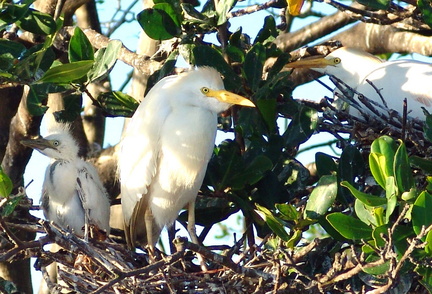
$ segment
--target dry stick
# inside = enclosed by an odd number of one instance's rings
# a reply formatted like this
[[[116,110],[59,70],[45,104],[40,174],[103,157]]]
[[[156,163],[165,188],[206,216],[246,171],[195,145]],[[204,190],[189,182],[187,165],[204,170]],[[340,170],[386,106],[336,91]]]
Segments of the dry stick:
[[[121,271],[98,252],[92,248],[91,248],[89,244],[75,235],[69,232],[64,230],[53,223],[49,223],[46,221],[41,220],[41,222],[49,236],[54,237],[58,244],[63,247],[68,249],[72,252],[77,253],[83,253],[87,255],[92,257],[92,261],[96,264],[100,266],[106,273],[111,274],[115,274],[117,275],[121,273]]]
[[[120,272],[117,277],[110,281],[106,284],[95,291],[90,293],[95,294],[104,293],[105,290],[126,278],[127,277],[137,276],[137,275],[149,273],[153,271],[157,270],[164,266],[170,265],[184,257],[184,251],[179,251],[164,258],[164,260],[159,261],[145,267],[130,271]]]
[[[180,237],[174,240],[177,248],[181,248],[183,250],[188,249],[197,253],[199,253],[208,259],[209,259],[220,265],[224,266],[239,274],[249,277],[254,277],[263,278],[266,280],[274,280],[275,276],[258,270],[254,270],[249,268],[245,268],[235,263],[229,258],[225,256],[214,253],[206,249],[206,248],[190,242],[185,238]]]
[[[278,3],[278,1],[276,0],[272,0],[265,3],[259,5],[257,4],[249,6],[243,9],[237,10],[233,12],[228,13],[227,18],[230,18],[242,16],[244,15],[253,13],[258,11],[267,9],[271,7],[273,7],[271,6]]]

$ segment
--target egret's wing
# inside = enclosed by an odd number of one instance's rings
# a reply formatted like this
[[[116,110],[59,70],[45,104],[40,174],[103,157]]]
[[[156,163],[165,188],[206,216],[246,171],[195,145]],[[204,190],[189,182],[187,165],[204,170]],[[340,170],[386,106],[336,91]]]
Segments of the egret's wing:
[[[432,91],[429,86],[430,78],[432,75],[432,65],[423,62],[411,60],[398,60],[387,62],[378,67],[366,76],[358,88],[357,91],[378,104],[384,107],[376,109],[388,116],[387,109],[396,110],[401,116],[403,112],[403,100],[407,98],[408,115],[413,118],[424,119],[422,108],[432,109]]]
[[[148,199],[146,198],[149,187],[157,171],[157,164],[160,148],[159,144],[160,132],[166,118],[171,111],[171,109],[166,97],[160,95],[161,92],[167,92],[163,89],[173,83],[176,77],[167,77],[159,82],[148,94],[138,108],[132,118],[129,124],[121,144],[121,148],[118,159],[121,188],[122,209],[125,221],[125,227],[126,235],[129,245],[133,245],[135,237],[135,225],[137,216],[139,216],[141,212],[146,210]]]
[[[78,170],[76,182],[77,181],[76,189],[86,216],[90,224],[95,225],[99,228],[104,230],[109,234],[109,220],[110,210],[108,197],[96,171],[93,166],[88,163],[83,161],[82,164]]]

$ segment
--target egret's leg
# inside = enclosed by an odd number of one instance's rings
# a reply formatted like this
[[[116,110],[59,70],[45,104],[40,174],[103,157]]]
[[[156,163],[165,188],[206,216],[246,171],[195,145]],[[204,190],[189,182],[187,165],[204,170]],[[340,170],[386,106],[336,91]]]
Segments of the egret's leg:
[[[155,261],[155,249],[154,247],[157,241],[158,240],[154,240],[153,231],[153,225],[154,219],[151,211],[148,207],[145,212],[144,218],[146,230],[147,243],[149,250],[150,261],[153,262]]]
[[[85,210],[85,216],[84,233],[84,239],[87,243],[88,242],[89,228],[89,217],[88,210]]]
[[[191,238],[192,242],[198,245],[200,245],[200,243],[198,239],[196,234],[195,217],[195,201],[191,201],[188,205],[188,220],[187,229]],[[207,271],[207,269],[204,258],[201,254],[197,253],[197,257],[199,261],[202,271]]]

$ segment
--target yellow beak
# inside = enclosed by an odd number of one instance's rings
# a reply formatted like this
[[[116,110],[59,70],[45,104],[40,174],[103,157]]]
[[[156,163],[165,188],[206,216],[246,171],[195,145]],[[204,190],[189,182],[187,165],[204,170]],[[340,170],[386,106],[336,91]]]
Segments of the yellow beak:
[[[331,59],[321,58],[313,58],[311,59],[306,59],[300,60],[286,64],[285,67],[290,68],[324,68],[328,66],[333,66],[340,62],[340,60],[338,63],[337,58],[335,61],[335,58]]]
[[[228,91],[224,90],[213,90],[209,89],[207,93],[205,93],[206,96],[215,98],[220,101],[226,103],[239,105],[249,107],[255,107],[255,106],[252,101],[246,98]]]

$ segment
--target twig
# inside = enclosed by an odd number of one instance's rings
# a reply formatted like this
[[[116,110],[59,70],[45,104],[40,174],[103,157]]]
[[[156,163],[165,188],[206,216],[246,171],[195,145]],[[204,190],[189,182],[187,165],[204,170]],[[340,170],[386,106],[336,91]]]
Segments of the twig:
[[[229,258],[225,256],[214,253],[206,249],[206,248],[190,242],[185,238],[180,237],[174,240],[177,248],[189,249],[189,250],[193,251],[202,255],[206,258],[215,262],[220,265],[224,266],[239,274],[249,277],[261,277],[267,280],[273,280],[275,279],[274,275],[265,273],[261,271],[255,270],[249,268],[245,268],[235,263]]]

